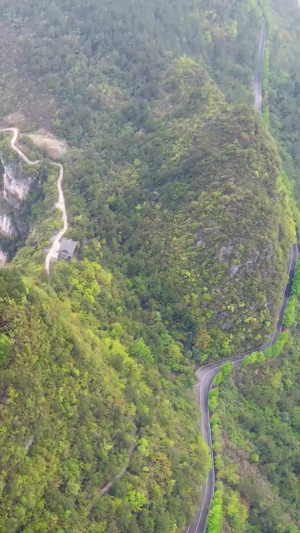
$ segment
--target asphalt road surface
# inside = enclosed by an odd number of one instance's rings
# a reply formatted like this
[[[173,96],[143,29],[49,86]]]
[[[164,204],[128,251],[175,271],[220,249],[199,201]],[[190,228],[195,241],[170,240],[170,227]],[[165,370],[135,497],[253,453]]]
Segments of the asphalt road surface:
[[[212,386],[213,379],[218,373],[223,363],[227,361],[232,361],[235,368],[240,366],[245,355],[253,352],[254,350],[250,350],[242,354],[223,360],[202,366],[197,370],[196,375],[198,382],[195,388],[197,399],[201,412],[201,432],[203,437],[208,444],[210,449],[213,465],[213,453],[208,401],[209,392]],[[202,487],[202,502],[201,507],[197,513],[193,522],[187,530],[187,533],[204,533],[206,530],[206,525],[211,501],[214,492],[215,478],[214,468],[212,468],[208,476],[205,486]],[[292,282],[298,255],[298,246],[296,241],[292,248],[287,270],[289,278],[283,293],[277,324],[272,336],[269,342],[265,344],[255,351],[262,351],[276,342],[278,336],[281,331],[284,312],[291,292]]]
[[[213,379],[218,373],[222,365],[226,361],[230,361],[234,362],[234,367],[240,366],[244,356],[252,352],[252,350],[225,360],[209,364],[202,367],[197,370],[196,375],[198,382],[195,388],[196,393],[201,412],[201,429],[202,435],[208,444],[210,449],[213,465],[213,454],[211,433],[208,402],[208,397],[212,384]],[[206,530],[206,525],[211,501],[214,492],[215,478],[214,468],[212,468],[209,474],[205,485],[202,489],[202,504],[200,509],[196,514],[194,521],[188,528],[186,533],[204,533]],[[260,114],[262,111],[262,97],[263,64],[267,32],[265,22],[260,33],[259,43],[253,83],[254,101],[254,107]],[[292,248],[291,255],[288,267],[289,279],[283,295],[279,316],[276,328],[269,343],[262,346],[259,350],[264,350],[275,342],[281,330],[283,316],[290,292],[298,251],[296,242]]]

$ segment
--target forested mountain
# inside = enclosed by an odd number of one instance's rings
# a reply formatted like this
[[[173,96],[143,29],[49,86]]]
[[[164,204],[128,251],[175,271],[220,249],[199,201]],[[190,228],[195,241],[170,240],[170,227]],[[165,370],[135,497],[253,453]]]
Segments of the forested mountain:
[[[273,36],[272,47],[270,57],[271,62],[269,99],[270,121],[272,132],[277,140],[281,155],[290,178],[294,178],[298,198],[299,196],[299,167],[300,163],[299,154],[299,101],[300,87],[299,42],[300,38],[299,33],[300,11],[292,0],[285,2],[278,0],[272,0]]]
[[[120,292],[109,274],[96,263],[84,261],[75,265],[60,264],[52,280],[52,286],[38,287],[12,269],[1,270],[1,331],[1,392],[1,458],[3,470],[1,477],[1,531],[169,531],[182,528],[195,500],[195,487],[207,472],[209,461],[206,447],[199,436],[195,420],[197,416],[196,408],[191,401],[192,369],[159,320],[150,327],[142,324],[135,297]],[[115,486],[109,495],[101,497],[101,489],[129,464],[128,472]],[[127,318],[119,317],[125,298]],[[60,292],[61,302],[52,290]]]
[[[299,497],[299,372],[299,326],[281,357],[267,364],[248,367],[238,372],[222,386],[219,397],[218,413],[220,433],[218,437],[222,453],[218,464],[226,495],[223,509],[225,518],[222,531],[227,532],[261,532],[296,533],[299,529],[300,520]]]
[[[290,191],[277,146],[261,117],[253,108],[252,86],[265,4],[253,1],[168,0],[0,1],[0,106],[3,126],[20,126],[22,148],[32,160],[43,160],[35,169],[38,185],[29,195],[26,209],[27,237],[7,245],[11,262],[0,271],[0,335],[1,477],[0,530],[6,533],[33,532],[173,533],[184,531],[192,518],[199,496],[199,488],[211,465],[207,447],[198,433],[197,410],[193,395],[194,364],[223,357],[263,343],[274,329],[286,275],[286,265],[295,230]],[[69,150],[62,160],[65,172],[63,185],[69,222],[68,236],[78,241],[76,259],[51,265],[50,277],[44,271],[45,255],[52,233],[60,227],[60,214],[56,207],[56,170],[26,135],[42,127],[68,142]],[[4,164],[12,157],[7,135],[3,133],[0,149]],[[274,120],[280,121],[280,110],[274,100]]]
[[[278,359],[240,369],[223,383],[218,394],[218,407],[215,412],[216,430],[214,447],[217,455],[216,462],[221,490],[224,495],[222,506],[223,521],[221,531],[229,532],[297,533],[300,529],[299,488],[299,450],[300,438],[299,415],[299,300],[293,296],[286,322],[291,328],[289,340],[282,355]],[[271,23],[270,63],[268,100],[269,104],[268,114],[271,130],[277,142],[288,176],[294,180],[295,197],[299,200],[299,78],[300,74],[299,55],[299,33],[300,11],[295,2],[272,0],[268,16]]]
[[[12,22],[5,27],[6,48],[10,40],[14,52],[11,61],[22,80],[22,96],[15,85],[12,89],[23,113],[42,125],[51,119],[54,131],[68,140],[72,148],[67,159],[67,198],[72,235],[81,241],[82,258],[87,252],[92,238],[106,240],[102,258],[110,269],[118,267],[130,281],[143,306],[158,311],[180,341],[201,361],[214,354],[229,354],[269,335],[277,313],[279,292],[272,289],[282,287],[287,253],[293,238],[293,228],[282,185],[278,179],[279,163],[275,146],[252,109],[238,105],[231,107],[228,101],[253,103],[252,80],[262,21],[260,7],[249,4],[238,6],[217,4],[214,11],[199,2],[149,2],[145,14],[139,3],[91,3],[84,5],[65,2],[41,4],[38,14],[32,4],[4,6],[4,17]],[[13,102],[4,95],[6,110],[11,111]],[[41,115],[36,98],[44,108]]]

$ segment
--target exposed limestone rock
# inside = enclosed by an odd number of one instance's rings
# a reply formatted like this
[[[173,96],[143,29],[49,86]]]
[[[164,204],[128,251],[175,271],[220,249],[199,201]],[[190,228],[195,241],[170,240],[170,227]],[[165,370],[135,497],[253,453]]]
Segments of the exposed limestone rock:
[[[17,235],[17,230],[15,224],[12,219],[11,217],[4,213],[5,214],[0,214],[0,233],[1,233],[5,236],[9,237],[13,237]]]
[[[218,256],[219,260],[223,261],[224,259],[224,255],[230,255],[232,253],[233,249],[233,247],[229,245],[230,246],[222,246],[219,251]]]
[[[7,255],[0,247],[0,268],[1,268],[6,264],[8,256]]]
[[[24,176],[22,172],[22,168],[20,162],[15,162],[7,164],[6,165],[2,159],[3,168],[4,166],[3,183],[3,195],[6,200],[11,205],[17,209],[20,209],[21,205],[25,200],[29,192],[31,187],[34,180],[33,178],[28,176]]]
[[[229,268],[229,273],[230,277],[232,277],[238,272],[241,267],[236,265],[231,265],[230,270]]]
[[[234,277],[235,275],[239,270],[252,267],[253,265],[257,260],[260,255],[260,251],[256,251],[254,255],[254,257],[239,265],[240,266],[235,265],[231,265],[230,269],[229,270],[229,275],[230,277]]]
[[[29,449],[30,448],[34,441],[34,437],[31,437],[31,438],[27,440],[24,444],[24,446],[26,450],[27,453]]]
[[[6,254],[6,250],[10,245],[12,240],[24,237],[28,232],[28,224],[25,206],[26,199],[30,190],[36,182],[36,178],[25,174],[20,162],[16,160],[12,162],[6,163],[0,156],[0,236],[1,240],[0,245],[0,268],[5,265],[8,259],[8,255]]]

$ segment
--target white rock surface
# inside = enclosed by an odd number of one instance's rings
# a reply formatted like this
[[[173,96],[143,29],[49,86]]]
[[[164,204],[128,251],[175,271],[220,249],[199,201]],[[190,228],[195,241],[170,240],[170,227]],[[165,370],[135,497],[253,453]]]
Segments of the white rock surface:
[[[7,202],[11,204],[14,208],[20,208],[21,204],[26,198],[30,190],[33,179],[27,176],[25,177],[22,176],[22,172],[21,165],[15,162],[14,163],[6,164],[2,161],[4,169],[3,180],[3,195]]]
[[[0,231],[3,235],[8,236],[15,236],[17,233],[11,218],[7,215],[5,214],[1,214],[0,217]]]
[[[0,249],[0,268],[1,268],[6,264],[7,260],[7,254],[4,253],[6,252],[2,252],[4,251]]]

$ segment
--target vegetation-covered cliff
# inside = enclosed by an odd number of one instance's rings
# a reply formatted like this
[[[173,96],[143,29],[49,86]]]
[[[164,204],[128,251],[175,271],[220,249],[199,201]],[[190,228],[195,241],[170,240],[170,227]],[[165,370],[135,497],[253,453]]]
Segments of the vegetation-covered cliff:
[[[16,270],[8,267],[1,270],[1,386],[1,506],[0,530],[5,531],[142,531],[171,531],[182,527],[195,502],[195,488],[207,472],[209,461],[207,450],[200,437],[195,422],[198,413],[191,401],[193,371],[158,318],[151,327],[143,324],[137,301],[133,296],[119,289],[109,273],[96,264],[86,260],[73,265],[60,264],[52,278],[52,288],[46,283],[39,287],[26,277],[21,278]],[[128,470],[107,495],[101,496],[101,489],[128,465]],[[124,317],[121,312],[126,301]]]
[[[300,520],[299,499],[299,334],[298,327],[282,356],[268,364],[251,366],[239,371],[222,386],[219,397],[219,406],[216,412],[219,419],[218,447],[222,452],[218,460],[219,476],[224,485],[224,499],[223,506],[224,520],[222,532],[269,532],[296,533],[299,529]]]
[[[264,532],[296,533],[300,528],[299,491],[299,333],[299,298],[295,293],[291,299],[283,322],[290,328],[289,340],[281,356],[277,359],[240,369],[222,384],[218,396],[218,406],[215,410],[214,421],[217,425],[215,437],[216,462],[221,491],[223,495],[222,507],[223,522],[220,530],[224,532]],[[300,12],[296,3],[273,0],[269,5],[268,17],[272,28],[272,38],[270,42],[269,97],[269,118],[271,130],[277,141],[286,171],[294,181],[294,198],[299,200],[299,58],[299,28]],[[295,280],[299,289],[299,268]]]
[[[166,2],[163,6],[154,0],[147,4],[146,14],[138,9],[139,3],[88,4],[82,9],[80,4],[64,2],[42,4],[38,14],[33,15],[31,4],[5,6],[4,16],[15,23],[6,26],[6,42],[20,42],[21,53],[12,54],[11,63],[15,65],[28,88],[21,100],[21,108],[34,123],[46,124],[51,118],[54,131],[67,138],[72,147],[66,161],[66,192],[72,235],[81,242],[81,257],[89,256],[92,239],[106,240],[102,249],[104,265],[120,270],[130,281],[144,308],[158,311],[174,335],[199,360],[233,353],[270,335],[278,309],[280,289],[284,282],[285,263],[294,232],[288,205],[279,175],[279,161],[276,148],[255,112],[245,105],[253,102],[252,83],[262,20],[260,8],[250,3],[239,7],[229,4],[225,10],[217,3],[213,12],[204,3]],[[47,119],[42,113],[37,119],[29,101],[33,86],[44,96],[36,97],[49,110]],[[238,87],[235,97],[228,93],[231,85]]]

